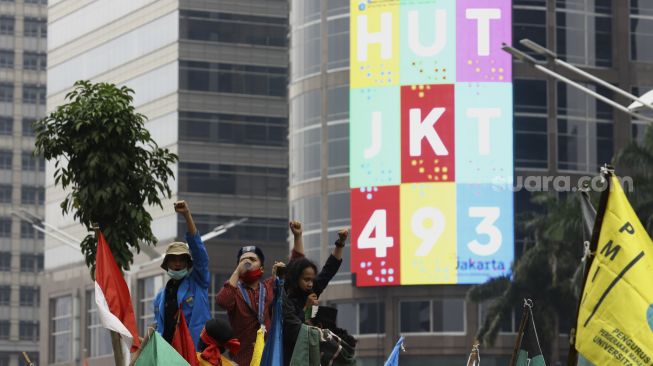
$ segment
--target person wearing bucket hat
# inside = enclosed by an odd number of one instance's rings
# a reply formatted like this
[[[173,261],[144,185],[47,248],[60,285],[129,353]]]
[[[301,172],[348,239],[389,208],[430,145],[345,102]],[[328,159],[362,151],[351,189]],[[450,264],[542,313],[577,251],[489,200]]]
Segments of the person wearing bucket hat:
[[[195,346],[197,348],[201,332],[207,320],[211,318],[210,308],[208,298],[208,289],[210,282],[210,275],[208,269],[208,254],[195,225],[187,203],[183,201],[179,201],[174,204],[176,212],[184,216],[187,225],[186,242],[174,242],[168,245],[161,266],[166,272],[169,279],[166,284],[157,294],[153,302],[156,325],[156,330],[168,343],[172,343],[172,339],[176,329],[177,311],[182,311]]]
[[[230,278],[216,296],[216,301],[219,306],[227,311],[228,317],[234,332],[234,337],[240,340],[241,348],[238,354],[232,355],[232,359],[240,365],[249,365],[253,355],[257,332],[262,326],[270,330],[271,318],[271,306],[274,299],[274,289],[277,270],[286,266],[281,262],[275,262],[272,271],[272,276],[262,281],[265,259],[263,251],[256,246],[248,245],[240,248],[236,257],[237,266]]]

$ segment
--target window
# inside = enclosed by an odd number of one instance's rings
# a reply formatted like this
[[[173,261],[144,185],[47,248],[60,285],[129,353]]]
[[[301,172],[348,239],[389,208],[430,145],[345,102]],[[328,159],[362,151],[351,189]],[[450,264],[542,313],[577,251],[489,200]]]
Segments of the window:
[[[0,271],[10,271],[11,269],[11,256],[12,258],[11,252],[5,251],[7,252],[0,252]]]
[[[9,352],[0,352],[0,366],[8,366],[10,365],[10,361],[11,353]],[[4,0],[0,0],[1,3],[1,1],[5,1],[9,2],[10,1]]]
[[[22,135],[25,136],[35,136],[35,132],[33,126],[36,121],[36,119],[28,118],[23,118],[22,121]]]
[[[50,336],[50,363],[62,363],[72,361],[72,344],[73,322],[73,300],[72,296],[61,296],[50,300],[51,333]]]
[[[11,225],[12,221],[10,217],[0,217],[0,237],[9,238],[11,235]]]
[[[155,323],[153,307],[153,302],[157,293],[164,285],[163,280],[163,276],[159,275],[140,279],[138,281],[138,305],[139,323],[140,329],[145,330],[151,325]]]
[[[27,70],[39,70],[44,71],[47,67],[47,57],[45,53],[24,52],[23,57],[23,68]]]
[[[12,186],[10,185],[0,185],[0,203],[11,203],[12,193]]]
[[[14,35],[15,27],[15,20],[13,16],[6,16],[2,15],[4,16],[0,16],[0,35]]]
[[[287,19],[285,18],[246,15],[187,10],[180,10],[180,34],[182,39],[224,43],[231,43],[283,47],[287,47]]]
[[[462,299],[448,298],[446,299],[425,300],[417,301],[401,301],[400,306],[401,332],[408,333],[457,333],[464,334],[466,330],[465,309],[465,301]]]
[[[321,114],[322,110],[321,91],[317,89],[298,95],[290,100],[290,125],[291,131],[315,125],[320,123]]]
[[[653,4],[649,1],[643,1],[631,0],[630,5],[630,43],[631,47],[630,51],[631,59],[635,61],[644,62],[653,62],[653,49],[649,46],[653,40]]]
[[[0,68],[13,69],[14,67],[14,51],[6,50],[0,50]]]
[[[10,324],[9,320],[0,320],[0,340],[8,340],[10,336]]]
[[[21,253],[20,258],[20,272],[39,272],[43,271],[43,253],[37,254]]]
[[[330,192],[327,197],[328,201],[328,227],[341,226],[347,226],[350,221],[350,191],[342,191],[340,192]]]
[[[37,204],[42,205],[44,202],[44,187],[39,187],[21,186],[21,204]]]
[[[31,152],[23,152],[21,158],[21,166],[23,170],[36,171],[36,170],[43,171],[45,165],[42,157],[37,157]]]
[[[328,0],[327,5],[328,11],[327,15],[329,16],[343,14],[349,14],[349,9],[350,1],[348,0]]]
[[[13,132],[13,119],[10,117],[0,117],[0,135],[12,136]]]
[[[547,82],[544,80],[522,79],[515,79],[513,84],[514,90],[514,149],[515,166],[522,168],[541,168],[545,169],[548,167],[547,110]]]
[[[20,300],[20,306],[36,307],[40,306],[40,291],[39,287],[25,286],[20,286],[19,296]]]
[[[87,344],[86,346],[89,357],[96,357],[113,353],[112,350],[111,336],[109,331],[101,325],[95,300],[95,290],[86,291],[86,297],[87,331],[86,329],[87,337],[86,336]],[[145,331],[148,328],[141,328],[141,331]]]
[[[45,235],[41,232],[35,229],[31,223],[25,221],[21,221],[20,235],[22,239],[43,239]]]
[[[547,48],[546,25],[546,1],[513,1],[513,44],[517,44],[522,39],[527,38]],[[529,50],[524,50],[532,54],[533,52]]]
[[[583,93],[563,83],[558,83],[557,127],[558,133],[558,168],[562,170],[589,172],[597,172],[599,166],[612,161],[613,149],[612,137],[613,139],[612,108]],[[598,87],[596,92],[610,97],[610,93],[603,88]],[[595,89],[594,85],[589,87]]]
[[[385,304],[373,302],[362,302],[360,303],[338,303],[333,305],[338,309],[337,326],[347,330],[351,335],[385,334]]]
[[[209,299],[215,299],[217,295],[231,275],[230,273],[213,273],[211,279],[211,284],[209,290]],[[211,310],[212,318],[216,319],[220,319],[224,320],[228,322],[228,318],[227,311],[218,306],[216,301],[210,301],[211,305]]]
[[[293,28],[292,33],[290,53],[291,79],[296,80],[320,72],[321,64],[321,50],[320,21],[311,23]],[[336,64],[339,62],[334,60]]]
[[[14,91],[13,84],[4,83],[0,83],[0,102],[13,102],[13,95]]]
[[[45,38],[47,35],[47,21],[44,19],[34,18],[30,18],[26,17],[24,20],[24,35],[27,37],[40,37]]]
[[[257,242],[268,242],[286,243],[287,235],[287,220],[278,218],[250,217],[249,215],[248,220],[230,229],[225,233],[219,236],[218,240],[226,240],[230,242],[238,241]],[[242,219],[242,217],[233,216],[207,215],[198,214],[193,216],[196,225],[199,232],[209,232],[218,225],[226,223],[230,221]],[[178,232],[182,233],[186,232],[186,225],[184,220],[180,217],[178,221]]]
[[[260,66],[202,62],[181,60],[180,65],[180,89],[185,90],[241,94],[262,95],[282,97],[286,96],[287,68]]]
[[[327,137],[328,161],[327,175],[349,174],[349,123],[345,122],[335,123],[329,123],[327,127],[328,139]]]
[[[287,146],[287,118],[217,113],[187,112],[179,112],[179,124],[180,138],[185,141],[192,141],[249,145],[278,146]]]
[[[32,4],[47,5],[47,0],[24,0],[24,2],[28,4]],[[36,365],[36,362],[35,363]]]
[[[0,288],[0,306],[6,306],[10,305],[11,295],[11,286],[7,285],[1,285]],[[7,253],[5,253],[0,253],[0,255],[3,255]]]
[[[12,156],[13,155],[11,150],[0,150],[0,169],[12,170]]]
[[[186,192],[235,195],[245,197],[285,198],[287,194],[287,169],[281,168],[201,163],[179,163],[179,191]]]
[[[349,67],[349,57],[350,49],[349,36],[350,38],[349,29],[350,21],[349,16],[328,19],[327,23],[328,41],[327,70],[334,70]]]
[[[556,0],[556,18],[557,52],[570,63],[592,66],[610,67],[612,63],[612,23],[611,19],[612,11],[611,0]]]
[[[320,250],[322,241],[321,234],[321,196],[316,195],[295,200],[290,202],[290,220],[302,220],[304,231],[304,239],[305,253],[306,257],[314,261],[319,262],[320,258]]]
[[[301,24],[312,21],[319,20],[320,16],[321,9],[320,0],[292,0],[290,8],[291,10],[292,24]]]
[[[44,105],[46,101],[46,88],[43,86],[37,86],[23,85],[23,103],[43,104]]]
[[[39,321],[19,321],[19,340],[27,340],[37,342],[39,341]],[[33,361],[35,360],[29,358]]]
[[[521,320],[522,312],[514,309],[507,316],[503,316],[499,328],[499,333],[517,333]],[[479,327],[482,326],[486,319],[491,306],[489,302],[485,302],[480,304],[479,305]]]
[[[290,140],[290,147],[289,145],[291,163],[290,166],[290,180],[291,184],[297,184],[303,181],[320,177],[321,173],[321,137],[322,131],[321,126],[318,125],[293,134]]]

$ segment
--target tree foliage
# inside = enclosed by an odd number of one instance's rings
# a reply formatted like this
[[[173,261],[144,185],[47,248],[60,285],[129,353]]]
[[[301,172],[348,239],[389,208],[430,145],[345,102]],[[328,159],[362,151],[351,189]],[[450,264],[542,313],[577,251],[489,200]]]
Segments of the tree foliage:
[[[145,116],[136,112],[133,104],[133,90],[106,83],[93,84],[88,81],[78,81],[65,97],[67,103],[58,107],[47,117],[35,123],[36,141],[36,152],[55,162],[54,183],[68,192],[61,205],[63,215],[73,212],[73,218],[90,229],[93,223],[97,223],[107,239],[117,263],[123,269],[128,269],[133,260],[132,248],[140,252],[140,243],[153,246],[157,241],[150,228],[152,218],[145,206],[156,205],[162,207],[161,196],[170,197],[172,192],[167,182],[175,177],[169,165],[178,162],[178,157],[167,149],[159,147],[144,126]],[[80,245],[87,264],[94,274],[96,247],[95,237],[89,233]]]
[[[572,193],[558,197],[552,194],[538,193],[533,195],[532,202],[541,209],[518,216],[517,226],[526,238],[524,253],[513,265],[512,278],[504,277],[491,280],[486,283],[470,288],[467,297],[474,302],[489,302],[488,313],[476,336],[486,344],[493,344],[503,322],[511,318],[513,309],[522,307],[524,297],[532,299],[535,304],[533,310],[544,352],[549,358],[550,363],[557,361],[549,355],[555,354],[554,341],[558,335],[557,323],[574,322],[582,275],[583,226],[579,193]],[[653,127],[648,127],[642,141],[632,141],[614,157],[613,164],[618,175],[629,175],[633,181],[633,191],[628,193],[632,205],[650,234],[653,230]],[[595,208],[600,192],[590,192]]]

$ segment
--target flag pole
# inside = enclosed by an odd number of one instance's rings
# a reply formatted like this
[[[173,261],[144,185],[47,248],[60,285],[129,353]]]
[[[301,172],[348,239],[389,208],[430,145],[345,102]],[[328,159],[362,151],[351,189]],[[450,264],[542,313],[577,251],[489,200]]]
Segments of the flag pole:
[[[533,304],[531,299],[524,299],[523,312],[522,317],[516,339],[510,363],[509,366],[515,366],[518,358],[518,354],[524,334],[525,328],[526,327],[530,311],[529,311]]]
[[[573,322],[573,326],[570,332],[569,343],[569,350],[567,360],[567,366],[576,366],[578,361],[578,352],[576,348],[576,329],[581,302],[585,285],[595,252],[598,245],[598,240],[610,190],[610,177],[614,172],[614,167],[605,163],[600,169],[600,173],[606,181],[606,186],[601,195],[598,209],[596,215],[592,232],[592,236],[590,240],[589,247],[584,249],[584,270],[580,294],[577,303],[576,313]]]

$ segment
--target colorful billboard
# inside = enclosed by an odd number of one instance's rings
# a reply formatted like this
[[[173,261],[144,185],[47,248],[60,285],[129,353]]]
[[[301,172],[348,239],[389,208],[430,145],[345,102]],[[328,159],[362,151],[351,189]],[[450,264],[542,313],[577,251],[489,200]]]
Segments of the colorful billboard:
[[[421,284],[477,284],[493,277],[509,274],[514,255],[513,195],[511,190],[513,175],[511,56],[501,50],[502,43],[511,43],[511,0],[351,0],[350,25],[350,177],[352,234],[351,267],[356,276],[356,286],[414,285]]]

